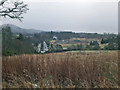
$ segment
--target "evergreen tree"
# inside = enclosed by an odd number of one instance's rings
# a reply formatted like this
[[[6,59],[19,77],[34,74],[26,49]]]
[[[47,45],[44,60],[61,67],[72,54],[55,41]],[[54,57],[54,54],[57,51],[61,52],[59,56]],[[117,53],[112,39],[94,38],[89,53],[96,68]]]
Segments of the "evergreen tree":
[[[20,40],[23,40],[24,38],[23,34],[19,34],[19,37],[16,39]]]

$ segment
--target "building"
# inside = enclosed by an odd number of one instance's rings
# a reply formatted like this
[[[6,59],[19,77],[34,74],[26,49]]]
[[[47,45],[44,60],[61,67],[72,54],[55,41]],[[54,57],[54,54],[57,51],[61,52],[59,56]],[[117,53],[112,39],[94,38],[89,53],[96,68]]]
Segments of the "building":
[[[40,53],[44,53],[48,51],[48,47],[45,41],[43,41],[43,43],[38,44],[37,48],[37,52]]]
[[[57,37],[55,36],[53,36],[53,40],[57,40]]]
[[[47,52],[48,51],[48,47],[45,41],[43,41],[43,51]]]
[[[41,51],[41,44],[42,43],[38,44],[37,48],[37,52],[40,53]]]

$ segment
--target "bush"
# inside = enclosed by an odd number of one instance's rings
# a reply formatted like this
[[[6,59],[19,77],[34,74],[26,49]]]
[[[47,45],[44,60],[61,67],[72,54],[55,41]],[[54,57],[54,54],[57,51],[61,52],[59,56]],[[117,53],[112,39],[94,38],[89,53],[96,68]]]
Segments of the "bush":
[[[3,55],[8,56],[12,56],[16,54],[14,51],[10,50],[6,51],[5,52],[4,50]]]
[[[54,46],[54,50],[55,52],[59,52],[63,51],[63,49],[61,45],[58,44]]]

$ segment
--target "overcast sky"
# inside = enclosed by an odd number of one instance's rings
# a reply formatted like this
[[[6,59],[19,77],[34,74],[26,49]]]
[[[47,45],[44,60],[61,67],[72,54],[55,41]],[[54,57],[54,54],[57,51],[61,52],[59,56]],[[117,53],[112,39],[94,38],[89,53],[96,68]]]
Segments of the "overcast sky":
[[[30,9],[27,14],[24,15],[23,23],[17,20],[5,19],[3,19],[2,23],[5,24],[7,23],[16,25],[22,27],[22,28],[44,30],[48,31],[49,30],[53,30],[57,31],[64,30],[76,32],[96,32],[100,33],[104,32],[117,33],[118,31],[118,0],[89,0],[89,3],[88,0],[66,0],[49,0],[49,3],[48,0],[44,0],[44,2],[41,0],[26,0],[26,3],[28,3]]]

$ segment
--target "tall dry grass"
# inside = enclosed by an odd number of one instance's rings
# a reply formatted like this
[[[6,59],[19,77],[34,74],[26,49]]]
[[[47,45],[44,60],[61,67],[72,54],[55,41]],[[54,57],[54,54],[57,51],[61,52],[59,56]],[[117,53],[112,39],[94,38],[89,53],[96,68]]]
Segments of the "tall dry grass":
[[[3,57],[3,82],[3,88],[9,87],[14,88],[23,88],[21,87],[28,88],[34,87],[41,88],[72,88],[76,87],[83,88],[116,88],[118,87],[117,83],[118,77],[118,67],[117,63],[118,57],[118,53],[114,51],[110,51],[112,52],[91,53],[80,53],[82,52],[76,53],[53,53],[49,54],[31,55],[25,55],[13,56]]]

